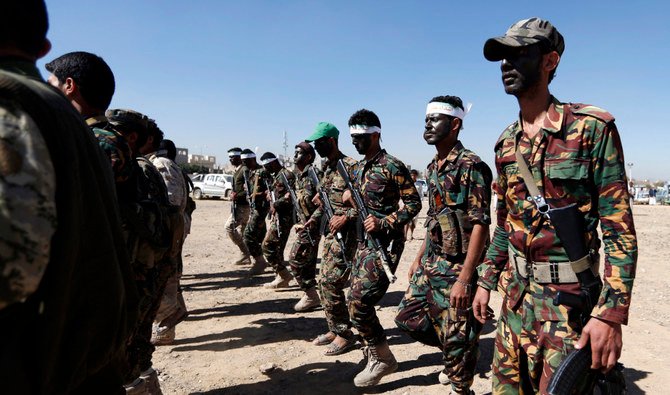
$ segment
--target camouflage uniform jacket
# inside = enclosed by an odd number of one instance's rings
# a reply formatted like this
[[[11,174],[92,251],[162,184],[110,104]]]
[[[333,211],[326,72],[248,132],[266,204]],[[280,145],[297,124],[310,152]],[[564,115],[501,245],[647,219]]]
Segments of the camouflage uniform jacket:
[[[312,200],[317,193],[317,185],[314,184],[308,175],[309,168],[313,166],[312,164],[306,166],[302,172],[296,169],[295,174],[295,190],[299,205],[307,221],[313,219],[316,221],[321,217],[316,215],[318,206],[313,203]],[[320,170],[315,168],[317,175],[321,177]]]
[[[257,196],[254,199],[255,210],[259,211],[270,208],[267,201],[264,193],[267,189],[265,180],[269,180],[270,176],[263,166],[258,166],[257,168],[249,171],[249,182],[252,188],[252,194]]]
[[[331,203],[334,215],[345,215],[350,221],[356,219],[358,214],[356,209],[344,205],[342,198],[343,193],[346,188],[345,182],[337,170],[337,161],[342,159],[348,170],[352,172],[353,168],[357,162],[353,159],[340,152],[338,157],[334,160],[324,162],[322,169],[323,175],[320,179],[320,184],[329,198]],[[312,217],[317,218],[321,217],[325,212],[324,208],[318,207]]]
[[[513,270],[504,269],[508,262],[508,246],[531,261],[542,262],[569,261],[552,225],[541,216],[533,202],[520,174],[515,158],[515,146],[518,142],[520,150],[529,164],[538,187],[551,207],[563,207],[575,202],[585,217],[585,239],[591,250],[597,253],[600,243],[596,227],[600,221],[603,238],[605,255],[604,285],[598,302],[591,315],[615,323],[627,323],[629,307],[637,258],[637,243],[626,180],[624,157],[619,135],[612,115],[597,107],[580,104],[564,104],[552,97],[552,103],[534,144],[523,137],[520,121],[513,123],[502,134],[495,147],[495,161],[498,174],[495,190],[498,196],[497,211],[497,225],[485,261],[479,268],[479,285],[489,289],[495,288],[502,271],[505,279],[514,279]],[[506,288],[510,307],[523,296],[523,282]],[[554,291],[571,284],[548,284],[547,288]],[[546,305],[541,315],[548,320],[552,313]]]
[[[12,303],[21,302],[36,290],[41,280],[49,260],[51,239],[56,229],[56,175],[45,140],[32,118],[15,103],[4,97],[0,102],[0,306],[0,310]],[[39,73],[33,66],[29,73],[23,70],[4,67],[0,64],[0,68],[37,78]]]
[[[169,234],[166,232],[169,225],[167,221],[166,211],[169,203],[166,186],[160,173],[152,163],[146,157],[137,157],[136,159],[143,176],[139,181],[139,199],[142,210],[141,214],[143,227],[139,233],[140,237],[149,241],[157,248],[167,247]]]
[[[162,178],[166,187],[169,204],[173,206],[179,207],[179,211],[184,212],[186,205],[187,189],[187,185],[183,177],[182,171],[176,163],[168,158],[155,156],[157,155],[152,154],[149,159],[158,171]]]
[[[478,224],[487,225],[491,224],[490,211],[490,205],[492,174],[490,168],[473,152],[464,148],[461,142],[457,141],[455,145],[449,153],[440,167],[438,167],[439,159],[436,155],[428,166],[426,175],[429,191],[428,195],[429,209],[427,213],[428,218],[426,223],[427,233],[426,237],[436,246],[441,246],[442,251],[460,261],[465,258],[473,225]],[[449,229],[442,229],[437,217],[440,213],[447,211],[453,220],[453,244],[443,239],[444,235],[449,235]]]
[[[132,161],[133,157],[130,147],[123,136],[110,125],[104,115],[91,117],[86,120],[87,125],[91,128],[102,149],[109,160],[114,174],[115,180],[117,184],[127,181],[131,177],[133,170]]]
[[[283,167],[278,171],[271,175],[270,186],[275,194],[276,200],[273,205],[276,211],[282,219],[289,217],[293,220],[293,205],[291,198],[288,194],[288,190],[284,185],[280,176],[281,173],[285,174],[288,181],[295,192],[295,183],[296,177],[294,173]]]
[[[243,165],[238,165],[235,169],[233,176],[233,182],[232,191],[236,193],[235,203],[239,205],[248,205],[244,176],[245,172],[249,172],[248,168]]]
[[[419,213],[423,205],[406,166],[398,159],[388,154],[383,149],[369,160],[361,160],[353,167],[353,178],[354,186],[360,190],[365,204],[371,215],[381,219],[381,225],[382,229],[402,232],[403,226]],[[400,199],[404,204],[403,208],[399,208]]]

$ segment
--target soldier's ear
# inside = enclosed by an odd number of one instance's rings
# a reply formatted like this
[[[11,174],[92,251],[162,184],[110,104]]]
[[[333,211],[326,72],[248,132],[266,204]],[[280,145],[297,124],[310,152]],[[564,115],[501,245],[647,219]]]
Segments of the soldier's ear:
[[[43,57],[50,52],[50,51],[52,47],[51,43],[49,39],[45,38],[41,49],[38,53],[37,55],[37,59],[39,59]]]

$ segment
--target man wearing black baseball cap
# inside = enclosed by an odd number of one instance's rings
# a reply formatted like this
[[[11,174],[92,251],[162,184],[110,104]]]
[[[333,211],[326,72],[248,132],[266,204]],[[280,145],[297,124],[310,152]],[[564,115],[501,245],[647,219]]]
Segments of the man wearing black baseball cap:
[[[613,115],[592,105],[563,103],[552,96],[548,88],[565,48],[563,37],[551,23],[537,17],[517,22],[509,28],[504,36],[486,40],[483,54],[489,61],[501,61],[502,80],[505,91],[517,98],[520,110],[518,120],[505,129],[495,146],[495,161],[498,172],[495,190],[498,196],[497,226],[485,259],[478,269],[480,277],[473,305],[475,316],[480,322],[485,322],[490,290],[496,289],[499,278],[505,291],[495,342],[493,365],[493,393],[546,393],[551,378],[564,357],[573,349],[591,346],[592,368],[606,372],[613,368],[621,353],[622,343],[621,325],[627,323],[637,256],[637,243],[625,173],[623,151]],[[599,292],[598,266],[600,241],[597,229],[598,221],[601,225],[605,254],[604,284]],[[562,302],[557,296],[559,292],[577,298],[588,307]],[[587,278],[593,286],[591,298],[583,297]],[[572,214],[569,222],[558,221],[567,218],[567,212]]]

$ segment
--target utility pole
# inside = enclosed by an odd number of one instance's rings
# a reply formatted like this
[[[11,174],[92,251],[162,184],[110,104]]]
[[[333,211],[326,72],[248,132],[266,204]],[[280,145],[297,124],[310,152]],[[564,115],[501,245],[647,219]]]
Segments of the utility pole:
[[[630,162],[626,164],[628,165],[629,170],[629,175],[628,173],[629,181],[632,182],[633,182],[633,177],[632,170],[634,163]]]
[[[284,156],[285,161],[287,157],[287,151],[288,147],[287,136],[286,130],[284,130],[283,135],[283,142]]]

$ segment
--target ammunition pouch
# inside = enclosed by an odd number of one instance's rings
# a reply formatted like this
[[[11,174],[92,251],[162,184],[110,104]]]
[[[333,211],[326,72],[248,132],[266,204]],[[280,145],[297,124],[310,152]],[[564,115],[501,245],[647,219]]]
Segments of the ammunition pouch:
[[[428,216],[427,227],[429,231],[431,244],[435,246],[448,256],[453,257],[466,254],[469,246],[469,240],[473,225],[469,219],[467,213],[459,208],[455,210],[447,207],[437,214]]]

